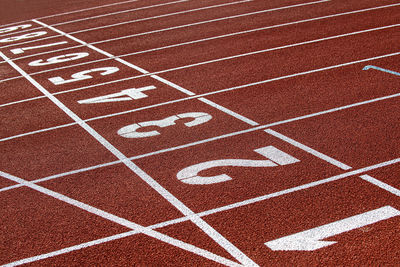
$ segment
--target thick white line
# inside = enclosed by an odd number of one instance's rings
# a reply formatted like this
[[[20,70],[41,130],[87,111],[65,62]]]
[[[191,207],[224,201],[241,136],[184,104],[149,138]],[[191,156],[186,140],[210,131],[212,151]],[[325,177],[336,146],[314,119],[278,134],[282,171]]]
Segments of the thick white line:
[[[70,14],[82,12],[90,10],[92,10],[106,7],[124,4],[127,3],[136,2],[139,0],[128,0],[130,1],[126,1],[109,4],[104,5],[100,6],[92,7],[93,8],[88,8],[72,11],[61,13],[46,16],[35,18],[38,19],[42,19],[60,16]],[[24,20],[26,21],[22,21],[6,24],[1,25],[0,27],[5,27],[11,25],[19,24],[30,21],[28,20]]]
[[[92,19],[97,19],[103,17],[120,14],[124,13],[131,12],[148,9],[156,7],[166,6],[168,5],[180,3],[190,1],[188,0],[178,0],[180,1],[176,1],[158,4],[147,6],[119,11],[100,15],[89,17],[82,18],[54,24],[51,24],[51,26],[57,26],[74,23],[77,22],[84,21]],[[17,33],[21,33],[33,30],[41,29],[44,27],[37,27],[35,28],[30,28],[19,31]],[[9,33],[0,35],[0,38],[4,36],[12,35],[16,33],[13,32]]]
[[[331,182],[332,177],[319,181],[319,185],[314,182],[289,189],[284,190],[250,199],[221,207],[198,213],[197,216],[203,217],[236,208],[252,204],[283,195],[302,190],[307,189],[330,182]],[[47,258],[92,246],[123,238],[128,236],[135,235],[138,231],[129,231],[124,233],[123,233],[87,242],[77,245],[59,250],[29,258],[21,260],[22,261],[31,262],[37,259],[43,259]],[[183,217],[181,218],[175,219],[168,221],[149,226],[149,228],[154,229],[161,228],[166,226],[180,223],[189,220],[189,217]],[[374,165],[355,171],[359,173],[365,172],[365,169],[368,168],[368,171],[379,168],[384,165],[387,166],[398,163],[400,162],[400,158],[396,160],[398,161],[394,160]],[[354,170],[345,176],[335,180],[343,179],[348,177],[354,175]]]
[[[389,185],[377,179],[372,177],[369,175],[361,175],[360,178],[381,188],[382,189],[387,191],[399,197],[400,197],[400,190]]]
[[[387,29],[400,26],[400,24],[395,24],[391,25],[374,28],[333,36],[297,43],[271,48],[236,55],[217,59],[214,59],[218,61],[222,61],[240,57],[279,50],[303,45],[325,41],[355,35],[375,31]],[[90,61],[61,67],[49,69],[37,72],[30,73],[28,74],[32,76],[57,70],[66,69],[89,64],[106,61],[114,59],[126,57],[132,55],[145,53],[150,51],[160,50],[166,48],[164,47],[157,49],[159,48],[125,54],[118,56],[116,56]],[[16,76],[6,79],[0,80],[0,83],[20,78],[23,76]],[[222,37],[220,36],[209,38],[199,40],[201,41],[208,39],[214,39],[226,37],[226,35],[222,35]],[[195,64],[205,64],[214,63],[214,61],[206,61]],[[165,47],[174,47],[182,45],[177,43],[177,45],[167,46]],[[188,68],[193,67],[192,65],[186,65],[182,67]],[[194,42],[181,43],[184,45],[190,43],[194,43],[198,41],[192,41]],[[239,34],[248,32],[252,32],[250,30],[245,32],[238,32]],[[172,69],[162,70],[163,71],[169,71]],[[234,33],[229,36],[238,34],[238,33]],[[12,60],[15,61],[20,58]],[[60,50],[65,50],[64,48]],[[255,30],[262,29],[260,28]],[[90,45],[89,43],[86,45]]]
[[[131,35],[104,40],[91,43],[92,44],[98,44],[118,40],[124,39],[132,37],[141,36],[161,32],[184,28],[209,23],[226,20],[236,18],[258,14],[269,12],[296,7],[321,3],[331,1],[329,0],[319,0],[319,1],[302,4],[295,5],[276,8],[247,13],[215,19],[209,20],[193,23],[182,25],[150,31]],[[33,42],[40,41],[58,37],[56,36],[48,36],[50,37],[39,38],[34,40],[23,42],[16,44],[12,44],[0,47],[0,49],[17,45],[25,44]],[[74,32],[69,32],[69,34],[73,34],[83,32],[81,31]],[[114,24],[106,26],[109,27],[114,26]],[[71,48],[76,48],[75,46]]]
[[[341,162],[311,148],[292,139],[286,136],[271,129],[266,129],[265,132],[292,145],[313,155],[318,158],[344,170],[348,170],[353,168]]]
[[[180,248],[219,263],[230,266],[232,264],[237,266],[240,265],[229,260],[202,249],[153,230],[147,227],[142,226],[130,221],[94,207],[61,194],[43,187],[1,171],[0,172],[0,176],[1,176],[15,182],[23,185],[39,192],[76,207],[85,211],[103,218],[107,220],[129,228],[137,232],[142,233],[166,243]],[[37,256],[30,260],[23,260],[5,265],[6,266],[14,266],[42,259],[43,257]]]
[[[400,97],[400,93],[355,103],[348,105],[322,111],[289,119],[268,124],[259,126],[252,128],[218,136],[186,144],[159,150],[136,156],[131,157],[128,159],[133,160],[138,159],[172,151],[194,146],[214,141],[260,130],[267,128],[284,124],[300,120],[306,119],[339,111],[359,106],[389,99],[393,98]],[[95,169],[113,165],[121,163],[121,161],[114,161],[110,162],[75,170],[53,175],[36,180],[31,182],[36,183],[49,180],[55,179],[73,174],[84,172]],[[20,187],[21,186],[15,185],[7,187],[0,189],[0,192]]]
[[[191,210],[156,181],[131,161],[122,153],[86,123],[55,97],[48,92],[48,91],[14,63],[7,58],[4,54],[0,52],[0,56],[19,72],[50,100],[62,110],[100,143],[132,171],[169,202],[183,214],[187,216],[195,213]],[[243,264],[250,266],[258,266],[241,251],[237,248],[224,237],[199,217],[193,217],[192,222],[236,259]]]

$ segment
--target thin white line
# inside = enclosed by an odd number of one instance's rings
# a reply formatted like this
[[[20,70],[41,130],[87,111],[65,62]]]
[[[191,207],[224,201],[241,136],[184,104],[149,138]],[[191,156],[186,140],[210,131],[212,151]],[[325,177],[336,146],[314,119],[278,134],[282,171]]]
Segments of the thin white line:
[[[153,230],[147,227],[144,227],[135,223],[107,212],[84,203],[68,197],[64,195],[27,181],[4,172],[0,171],[1,176],[17,183],[23,184],[23,185],[39,192],[76,207],[85,211],[103,218],[110,221],[142,233],[166,243],[209,259],[222,264],[229,265],[233,264],[237,266],[239,265],[229,260],[197,247],[166,235]],[[41,259],[43,258],[39,256],[27,259],[15,262],[5,265],[6,266],[14,266]]]
[[[259,126],[252,128],[218,136],[186,144],[159,150],[135,156],[129,158],[129,160],[133,160],[151,156],[176,150],[206,143],[251,132],[279,125],[322,115],[363,105],[393,98],[400,96],[400,93],[387,96],[373,99],[331,109],[298,117],[293,118],[264,125]],[[88,167],[86,168],[70,171],[46,177],[33,181],[31,181],[35,183],[55,179],[73,174],[79,173],[121,163],[121,161],[115,161],[106,163]],[[0,192],[9,190],[20,186],[14,185],[0,189]]]
[[[395,24],[369,29],[338,35],[297,43],[271,48],[236,55],[217,59],[214,60],[220,61],[228,60],[241,57],[262,53],[299,46],[318,42],[340,38],[375,31],[387,29],[400,26],[400,24]],[[101,59],[85,62],[57,68],[49,69],[37,72],[29,73],[29,75],[33,76],[39,74],[50,72],[56,70],[66,69],[98,62],[101,62],[125,57],[137,54],[145,53],[149,51],[152,51],[164,49],[165,48],[158,48],[136,52],[125,54],[118,56],[114,56],[103,59]],[[226,37],[228,35],[223,35],[215,37],[203,39],[197,41],[182,43],[184,45],[189,43],[193,43],[209,39],[214,39]],[[14,77],[1,80],[0,79],[0,83],[20,78],[23,76],[16,76]],[[211,60],[202,62],[195,64],[204,64],[215,63]],[[255,31],[253,30],[249,31],[236,33],[229,34],[229,36],[248,32]],[[192,65],[187,65],[177,68],[189,68],[194,66]],[[173,67],[173,69],[161,70],[160,72],[175,70]],[[180,46],[181,44],[169,46],[171,47]],[[266,29],[264,28],[255,29],[255,30]],[[18,58],[13,60],[14,61],[20,58]],[[90,45],[89,42],[87,45]],[[52,53],[56,51],[50,52]]]
[[[255,203],[294,192],[310,188],[327,183],[332,181],[332,177],[318,181],[320,184],[311,183],[284,190],[250,199],[221,207],[198,213],[197,215],[201,217],[210,215],[251,204]],[[136,231],[129,231],[127,232],[95,240],[66,248],[48,253],[25,259],[20,260],[26,262],[32,262],[31,259],[42,259],[47,258],[77,250],[100,244],[115,240],[134,235],[138,232]],[[180,223],[189,220],[189,217],[183,217],[181,218],[175,219],[168,221],[149,226],[149,228],[154,229],[161,228],[166,226]],[[344,176],[337,178],[337,176],[333,176],[335,180],[346,178],[353,175],[354,171],[353,171]],[[380,164],[369,166],[369,170],[379,168],[385,163],[380,163]],[[400,162],[399,158],[398,161],[390,161],[390,163],[386,162],[386,166]],[[365,168],[362,169],[355,171],[359,171],[364,172]]]
[[[75,13],[77,13],[85,11],[97,9],[101,8],[106,7],[123,4],[132,2],[136,2],[139,0],[128,0],[130,1],[118,2],[116,3],[99,6],[88,8],[72,11],[61,13],[46,16],[35,18],[37,19],[41,19],[59,16]],[[19,24],[22,23],[30,21],[28,20],[24,20],[26,21],[22,21],[6,24],[0,26],[1,27],[5,27],[11,25]]]
[[[92,136],[115,156],[132,171],[169,202],[183,214],[187,216],[195,213],[191,210],[156,181],[131,161],[122,153],[86,123],[55,97],[52,95],[42,86],[14,63],[7,58],[4,54],[0,52],[0,56],[19,72],[50,100],[55,104]],[[243,264],[250,266],[258,266],[241,251],[237,248],[224,237],[198,216],[192,218],[192,222],[236,259]]]
[[[217,104],[214,102],[213,102],[202,97],[197,99],[217,109],[234,117],[252,126],[257,126],[260,125],[256,122],[241,115],[226,108],[222,106]]]
[[[265,132],[292,145],[309,153],[315,156],[316,157],[321,159],[331,164],[344,170],[348,170],[353,168],[341,162],[311,148],[292,139],[286,136],[271,129],[266,129]]]
[[[373,165],[341,174],[337,175],[331,177],[295,187],[287,189],[273,193],[239,202],[222,207],[203,212],[197,214],[200,216],[210,215],[215,213],[232,209],[251,204],[276,197],[317,186],[328,183],[334,181],[340,180],[347,177],[353,176],[373,170],[395,164],[400,163],[400,157],[392,160]]]
[[[169,5],[174,4],[190,1],[188,0],[178,0],[180,1],[176,1],[158,4],[147,6],[119,11],[100,15],[89,17],[82,18],[54,24],[49,24],[52,26],[58,26],[88,20],[93,19],[97,19],[103,17],[119,14],[147,9]],[[38,27],[36,28],[30,28],[19,31],[17,33],[21,33],[33,30],[41,29],[44,27]],[[4,36],[12,35],[15,33],[13,32],[9,33],[0,35],[0,38]]]
[[[182,25],[150,31],[126,36],[99,41],[94,42],[90,44],[98,44],[118,40],[124,39],[137,36],[141,36],[150,34],[178,29],[209,23],[225,20],[257,14],[269,12],[301,6],[309,5],[326,2],[331,0],[321,0],[319,1],[302,4],[282,7],[271,9],[264,10],[253,12],[237,15],[225,17],[193,23]],[[0,48],[4,48],[17,45],[25,44],[33,42],[40,41],[57,37],[58,36],[51,36],[49,37],[39,38],[34,40],[23,42],[16,44],[12,44],[0,47]],[[71,32],[68,34],[74,34],[79,32]],[[75,46],[70,48],[76,48]],[[107,26],[112,26],[111,24]]]
[[[379,180],[368,175],[362,175],[359,177],[366,181],[375,185],[399,197],[400,197],[400,190],[389,185]]]

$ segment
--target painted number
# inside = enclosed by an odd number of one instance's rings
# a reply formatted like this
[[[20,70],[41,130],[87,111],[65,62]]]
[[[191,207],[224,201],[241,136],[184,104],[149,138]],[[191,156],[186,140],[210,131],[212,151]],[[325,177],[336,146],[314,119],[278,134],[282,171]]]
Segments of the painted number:
[[[10,37],[2,39],[0,39],[0,43],[5,43],[17,41],[25,39],[28,39],[33,38],[47,34],[47,32],[43,31],[38,31],[40,32],[35,32],[29,33],[22,35]]]
[[[86,52],[81,52],[79,53],[74,53],[63,55],[52,57],[48,59],[45,61],[42,59],[37,60],[33,61],[28,64],[30,66],[42,66],[54,64],[61,63],[69,61],[77,60],[88,56],[90,54]]]
[[[370,211],[354,216],[334,222],[301,232],[276,239],[265,243],[265,245],[272,250],[295,251],[311,251],[335,244],[337,241],[325,241],[321,240],[343,233],[388,219],[400,215],[400,211],[390,206],[386,206],[381,208]]]
[[[81,100],[78,101],[79,104],[93,104],[100,103],[113,102],[128,101],[140,99],[148,97],[147,95],[143,93],[144,91],[156,89],[156,87],[154,86],[148,86],[144,87],[138,88],[133,88],[120,91],[122,92],[110,94],[98,97]]]
[[[119,68],[115,67],[100,67],[102,68],[97,68],[89,70],[82,71],[71,75],[72,79],[66,80],[65,80],[61,77],[55,77],[49,78],[49,81],[56,85],[60,85],[68,83],[70,83],[93,78],[91,75],[88,75],[89,73],[98,72],[103,76],[115,73],[115,72],[119,71]]]
[[[14,31],[21,29],[23,29],[28,28],[32,26],[31,24],[23,24],[25,25],[12,26],[4,28],[1,28],[0,30],[0,34],[2,34]]]
[[[253,150],[257,153],[268,159],[269,160],[257,160],[235,159],[226,159],[209,161],[193,165],[186,168],[182,170],[177,173],[177,177],[181,182],[194,185],[202,185],[219,183],[227,181],[232,180],[232,178],[226,174],[219,175],[207,177],[199,176],[199,172],[209,169],[217,167],[231,166],[240,167],[275,167],[279,165],[286,165],[295,163],[300,161],[299,160],[286,153],[281,151],[273,146],[268,146],[260,148]]]
[[[160,133],[156,130],[145,132],[138,132],[136,131],[144,127],[154,126],[158,127],[163,128],[175,125],[177,120],[189,118],[193,118],[193,120],[184,124],[185,126],[190,127],[196,126],[204,123],[212,119],[212,116],[206,113],[200,112],[191,112],[182,114],[174,115],[161,120],[150,121],[132,124],[124,127],[120,129],[117,133],[121,136],[127,138],[142,138],[160,135]]]
[[[14,54],[21,54],[28,50],[31,50],[36,49],[49,47],[59,45],[69,43],[66,41],[61,41],[63,42],[58,42],[54,43],[41,45],[37,46],[26,47],[20,48],[11,49],[10,51]]]

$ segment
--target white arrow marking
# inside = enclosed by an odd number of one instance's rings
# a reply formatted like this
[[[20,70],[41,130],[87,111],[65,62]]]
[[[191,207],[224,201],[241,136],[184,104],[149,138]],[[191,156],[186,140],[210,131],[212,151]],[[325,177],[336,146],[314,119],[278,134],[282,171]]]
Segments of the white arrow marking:
[[[301,232],[264,243],[266,246],[273,250],[296,251],[310,251],[315,250],[337,243],[336,241],[321,241],[323,239],[372,224],[384,220],[400,215],[400,211],[390,206],[386,206],[381,208],[370,211],[354,216],[305,231]]]

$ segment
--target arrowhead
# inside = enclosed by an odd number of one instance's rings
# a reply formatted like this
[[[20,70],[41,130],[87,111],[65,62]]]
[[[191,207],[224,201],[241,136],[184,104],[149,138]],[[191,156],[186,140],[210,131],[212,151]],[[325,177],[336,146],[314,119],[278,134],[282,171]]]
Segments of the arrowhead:
[[[337,243],[336,241],[324,241],[309,239],[303,239],[305,238],[300,239],[295,237],[290,236],[288,237],[281,238],[271,241],[267,242],[264,244],[272,250],[277,251],[311,251],[315,250]]]

